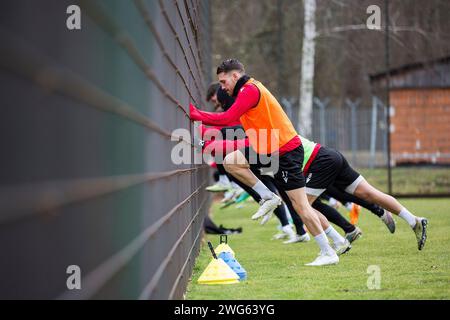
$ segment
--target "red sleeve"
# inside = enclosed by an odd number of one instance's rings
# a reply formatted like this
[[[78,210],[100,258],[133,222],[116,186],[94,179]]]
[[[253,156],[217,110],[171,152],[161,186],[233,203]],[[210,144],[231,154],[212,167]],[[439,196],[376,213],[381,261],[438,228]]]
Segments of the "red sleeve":
[[[206,141],[204,146],[203,153],[208,154],[214,156],[222,155],[222,159],[229,153],[243,148],[249,146],[248,138],[244,139],[236,140],[214,140]]]
[[[227,126],[231,123],[238,121],[241,116],[246,112],[257,105],[259,98],[260,94],[258,89],[255,85],[251,84],[245,84],[241,89],[233,105],[225,112],[219,113],[207,112],[199,110],[191,104],[190,107],[190,114],[191,120],[196,121],[201,121],[205,124],[208,125]]]
[[[203,137],[210,137],[215,134],[215,133],[211,130],[215,130],[215,132],[219,131],[223,128],[218,126],[214,127],[208,127],[203,124],[202,124],[197,128],[199,128],[199,132],[202,139],[206,139]],[[213,133],[210,134],[210,132],[213,132]]]

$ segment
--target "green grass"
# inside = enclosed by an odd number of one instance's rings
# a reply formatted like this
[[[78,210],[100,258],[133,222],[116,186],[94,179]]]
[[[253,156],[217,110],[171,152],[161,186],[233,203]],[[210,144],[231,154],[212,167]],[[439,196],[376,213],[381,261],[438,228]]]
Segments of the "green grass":
[[[450,299],[450,199],[428,199],[426,200],[403,200],[402,203],[419,215],[424,215],[429,219],[428,238],[424,251],[418,251],[414,234],[403,220],[396,218],[397,224],[396,233],[392,235],[377,217],[365,210],[360,214],[359,225],[363,232],[364,236],[355,242],[351,251],[342,256],[339,265],[322,267],[307,267],[303,265],[314,260],[318,252],[315,241],[285,245],[279,240],[271,240],[272,235],[276,233],[277,219],[273,217],[264,228],[249,218],[258,206],[254,203],[248,203],[241,210],[232,207],[219,211],[217,202],[212,206],[213,218],[216,223],[231,227],[243,226],[243,234],[229,236],[229,244],[236,254],[236,258],[247,271],[249,279],[238,284],[226,285],[198,285],[197,280],[212,257],[207,246],[203,244],[186,292],[186,299],[352,299]],[[369,290],[367,286],[368,275],[367,268],[371,265],[379,266],[381,273],[381,290]],[[219,241],[219,236],[206,235],[206,240],[210,240],[215,247]]]
[[[397,167],[392,169],[392,183],[393,193],[400,194],[405,194],[409,193],[418,194],[428,194],[432,193],[437,194],[443,193],[450,194],[450,168],[444,168],[422,167]],[[376,169],[358,169],[359,172],[373,185],[383,191],[387,192],[387,169],[378,168]]]

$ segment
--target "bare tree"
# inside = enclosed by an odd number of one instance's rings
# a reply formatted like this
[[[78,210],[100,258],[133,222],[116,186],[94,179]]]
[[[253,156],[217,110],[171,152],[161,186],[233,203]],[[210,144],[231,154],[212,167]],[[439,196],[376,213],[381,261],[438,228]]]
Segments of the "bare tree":
[[[300,123],[310,118],[299,111],[299,101],[301,72],[308,69],[303,66],[302,49],[306,50],[307,44],[302,43],[305,39],[305,13],[307,1],[291,0],[210,0],[213,14],[213,65],[217,65],[225,58],[234,57],[240,59],[245,65],[249,75],[263,82],[281,102],[283,97],[293,102],[292,120],[304,135],[309,126]],[[385,38],[384,27],[379,30],[369,30],[366,25],[368,5],[384,6],[384,0],[315,0],[315,38],[311,35],[314,45],[314,57],[308,64],[311,68],[309,88],[310,95],[330,98],[330,107],[340,108],[345,105],[346,98],[361,98],[363,108],[371,105],[371,86],[368,75],[385,70]],[[450,0],[390,0],[390,45],[391,66],[395,67],[414,62],[426,61],[450,55]],[[302,108],[311,104],[301,102]],[[306,95],[301,98],[305,101]]]
[[[311,137],[312,129],[312,112],[314,88],[314,72],[316,25],[315,20],[316,4],[316,0],[304,0],[304,31],[302,49],[301,77],[300,80],[300,103],[299,108],[298,129],[305,137]]]

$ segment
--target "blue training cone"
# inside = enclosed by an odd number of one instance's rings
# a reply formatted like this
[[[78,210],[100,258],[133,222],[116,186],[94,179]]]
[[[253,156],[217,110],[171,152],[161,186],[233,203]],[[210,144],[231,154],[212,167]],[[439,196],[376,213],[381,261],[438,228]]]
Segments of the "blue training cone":
[[[229,252],[223,252],[219,254],[219,258],[222,258],[225,262],[239,277],[239,281],[245,280],[247,276],[247,272],[246,271],[240,264],[233,255]]]

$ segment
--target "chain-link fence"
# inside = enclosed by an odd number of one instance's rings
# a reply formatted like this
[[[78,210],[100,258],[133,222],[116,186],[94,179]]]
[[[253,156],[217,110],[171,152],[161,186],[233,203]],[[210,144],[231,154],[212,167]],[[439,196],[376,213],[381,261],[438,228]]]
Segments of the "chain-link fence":
[[[450,131],[450,90],[445,88],[427,88],[423,89],[419,88],[395,89],[391,90],[390,135],[388,137],[387,108],[382,99],[375,95],[368,99],[346,99],[339,105],[332,104],[329,98],[314,98],[312,139],[324,145],[341,151],[352,165],[360,171],[375,185],[385,191],[389,191],[388,171],[388,138],[391,138],[391,153],[390,168],[392,175],[391,192],[397,196],[410,197],[433,197],[450,195],[450,141],[445,133]],[[283,105],[291,119],[297,119],[296,100],[283,99]]]
[[[238,57],[244,64],[249,75],[262,82],[284,106],[290,118],[300,132],[319,142],[342,151],[350,162],[372,180],[381,189],[396,194],[425,196],[450,194],[449,145],[447,136],[449,131],[450,45],[448,37],[450,26],[448,16],[450,2],[443,0],[420,1],[368,0],[317,1],[271,0],[225,1],[211,0],[214,4],[213,14],[214,22],[213,56],[215,64],[228,57]],[[304,89],[307,103],[303,107],[304,119],[299,119],[299,99]],[[305,19],[306,3],[311,3],[309,14],[315,19]],[[317,96],[313,104],[309,105],[309,95]],[[245,19],[250,14],[258,19]],[[312,108],[312,119],[308,118]],[[387,109],[391,109],[389,118]]]
[[[203,219],[207,211],[209,201],[204,189],[209,174],[204,166],[176,165],[171,162],[171,149],[177,141],[171,141],[171,132],[178,127],[193,130],[186,109],[190,101],[201,106],[210,68],[209,2],[197,0],[119,0],[89,1],[46,0],[42,1],[2,1],[0,5],[0,56],[2,111],[0,118],[0,143],[2,154],[0,175],[0,298],[101,298],[150,299],[182,298],[200,245]],[[80,29],[70,29],[66,23],[75,12],[68,9],[74,4],[80,8]],[[192,147],[191,141],[183,141]]]

